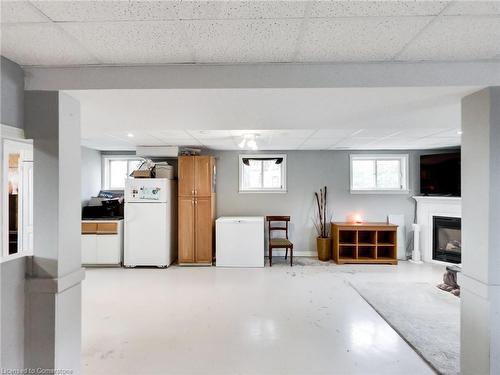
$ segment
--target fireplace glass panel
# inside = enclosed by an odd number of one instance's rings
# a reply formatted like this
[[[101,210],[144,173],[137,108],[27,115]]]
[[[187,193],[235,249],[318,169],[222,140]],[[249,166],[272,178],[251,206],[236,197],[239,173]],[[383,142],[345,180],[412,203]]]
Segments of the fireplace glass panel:
[[[459,218],[434,216],[433,221],[433,259],[453,263],[461,263],[461,219]]]
[[[439,249],[443,251],[447,251],[452,252],[459,254],[461,253],[461,230],[459,229],[444,228],[440,228],[438,232],[439,242]]]

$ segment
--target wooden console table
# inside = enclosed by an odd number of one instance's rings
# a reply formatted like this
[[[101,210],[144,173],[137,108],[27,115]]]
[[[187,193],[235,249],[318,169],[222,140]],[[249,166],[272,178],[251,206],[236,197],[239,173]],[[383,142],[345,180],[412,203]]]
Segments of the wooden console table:
[[[357,223],[335,222],[331,224],[331,231],[333,239],[333,259],[337,264],[354,263],[379,264],[397,264],[397,225],[382,223]]]

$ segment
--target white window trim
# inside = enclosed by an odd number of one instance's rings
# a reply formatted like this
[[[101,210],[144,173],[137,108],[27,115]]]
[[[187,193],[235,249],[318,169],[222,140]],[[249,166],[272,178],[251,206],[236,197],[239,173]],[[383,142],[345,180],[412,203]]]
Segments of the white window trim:
[[[109,186],[109,169],[110,161],[119,160],[144,160],[144,158],[134,155],[102,155],[102,167],[101,186],[102,190],[123,190],[122,188],[118,188]]]
[[[18,242],[18,252],[14,254],[9,254],[8,243],[8,195],[6,190],[7,186],[7,178],[8,162],[3,155],[12,147],[22,153],[26,151],[25,147],[30,148],[31,155],[33,152],[32,140],[26,139],[23,130],[0,123],[0,205],[2,208],[0,211],[0,263],[4,263],[22,257],[33,255],[33,250],[25,248],[22,241],[23,231],[23,224],[19,225],[18,236],[22,238]],[[22,210],[19,216],[19,221],[23,222]]]
[[[287,193],[287,172],[286,174],[287,166],[287,154],[240,154],[238,159],[239,173],[239,193],[246,194],[250,194],[255,193],[259,194],[272,193]],[[281,171],[281,175],[282,185],[281,189],[267,189],[263,188],[255,189],[243,189],[242,185],[243,177],[243,158],[253,158],[251,157],[268,158],[281,158],[283,159]]]
[[[350,174],[350,193],[353,194],[410,194],[409,185],[409,154],[350,154],[349,168]],[[353,186],[353,173],[352,166],[353,160],[372,160],[374,159],[381,160],[385,159],[392,160],[396,159],[401,161],[401,165],[404,169],[404,170],[400,177],[403,184],[403,188],[401,189],[354,189]]]

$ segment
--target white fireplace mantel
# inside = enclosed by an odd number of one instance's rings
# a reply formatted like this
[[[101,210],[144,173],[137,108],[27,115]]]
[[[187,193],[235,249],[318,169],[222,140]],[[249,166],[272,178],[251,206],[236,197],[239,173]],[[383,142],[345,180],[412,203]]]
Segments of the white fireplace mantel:
[[[462,206],[461,201],[461,197],[422,196],[413,196],[413,198],[417,203],[416,218],[416,222],[420,227],[420,238],[421,250],[423,261],[442,264],[446,264],[446,263],[432,259],[433,235],[433,217],[436,216],[452,217],[461,218],[461,210]]]

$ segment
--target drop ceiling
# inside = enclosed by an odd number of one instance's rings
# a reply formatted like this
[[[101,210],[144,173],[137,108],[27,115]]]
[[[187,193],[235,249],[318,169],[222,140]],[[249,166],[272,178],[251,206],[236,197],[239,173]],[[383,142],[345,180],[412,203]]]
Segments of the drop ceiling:
[[[460,146],[461,109],[460,102],[462,97],[476,91],[480,87],[451,87],[431,88],[414,88],[266,89],[91,90],[65,91],[81,102],[82,144],[98,150],[133,150],[138,146],[173,145],[199,147],[221,150],[238,150],[238,145],[246,134],[256,134],[256,140],[259,150],[412,149],[424,149]]]
[[[1,54],[24,66],[53,66],[111,64],[218,63],[327,62],[418,61],[498,60],[500,56],[500,2],[496,1],[196,1],[3,1],[1,3]]]

